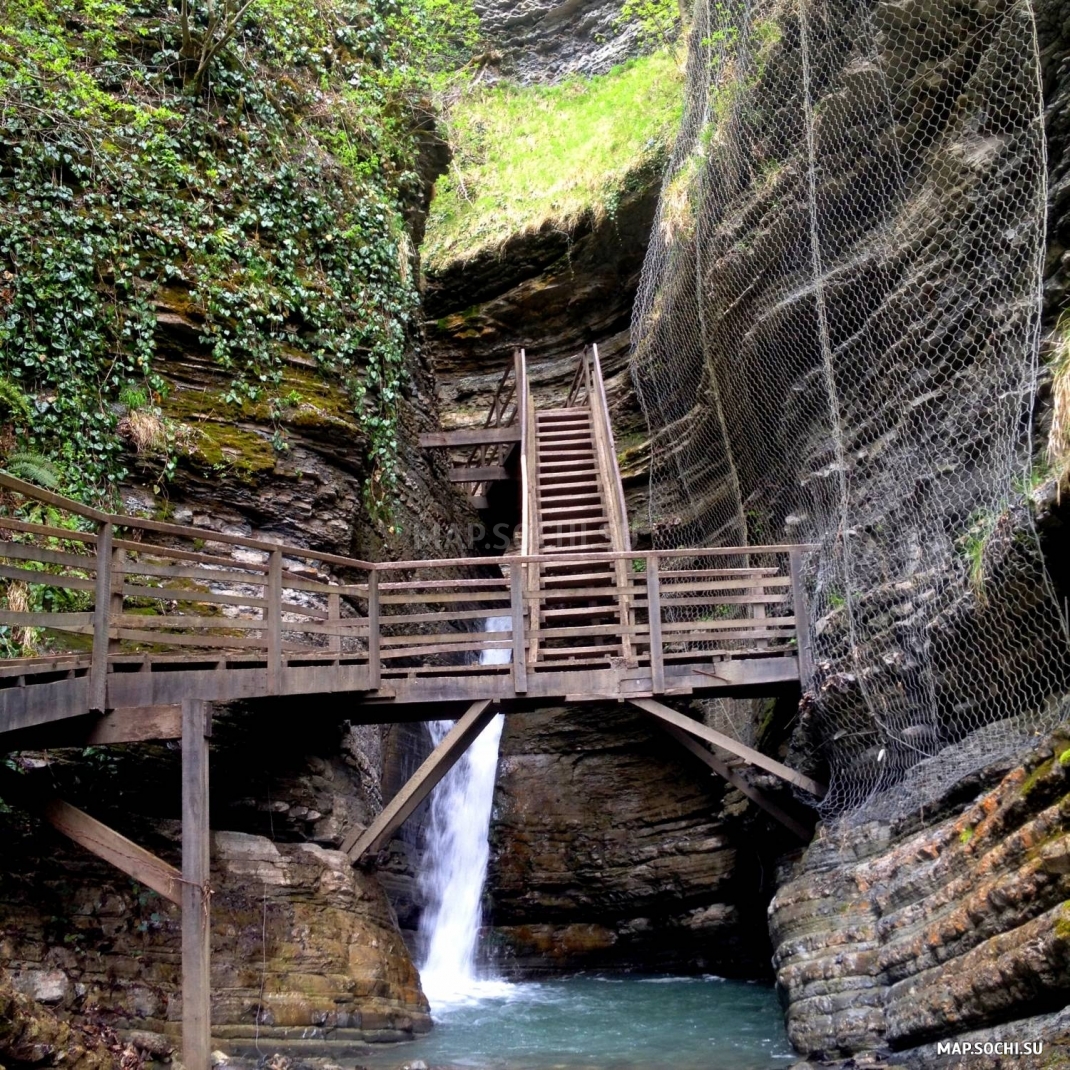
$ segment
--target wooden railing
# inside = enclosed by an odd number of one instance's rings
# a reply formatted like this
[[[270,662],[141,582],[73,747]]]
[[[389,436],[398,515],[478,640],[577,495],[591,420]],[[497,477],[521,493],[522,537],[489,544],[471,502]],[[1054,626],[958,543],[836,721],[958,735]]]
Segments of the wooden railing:
[[[797,641],[796,616],[804,610],[799,584],[793,582],[803,548],[787,546],[583,554],[552,554],[372,563],[234,534],[93,510],[0,474],[5,501],[0,509],[0,579],[7,581],[0,629],[9,657],[0,662],[0,678],[89,675],[89,709],[107,709],[108,674],[200,667],[214,669],[266,668],[262,693],[280,693],[280,675],[291,666],[358,666],[363,689],[376,690],[393,677],[492,675],[511,677],[511,691],[525,693],[530,674],[613,666],[622,660],[649,671],[655,692],[664,689],[665,665],[805,655],[805,644]],[[608,601],[628,604],[627,616],[598,611]],[[547,613],[560,618],[546,629]]]
[[[520,363],[523,351],[518,351],[513,360],[506,368],[499,381],[483,424],[483,430],[512,427],[518,421],[521,411],[520,390]],[[473,480],[465,484],[473,498],[482,498],[486,496],[488,480],[485,474],[504,467],[514,443],[481,443],[474,446],[465,456],[461,467],[472,470]]]

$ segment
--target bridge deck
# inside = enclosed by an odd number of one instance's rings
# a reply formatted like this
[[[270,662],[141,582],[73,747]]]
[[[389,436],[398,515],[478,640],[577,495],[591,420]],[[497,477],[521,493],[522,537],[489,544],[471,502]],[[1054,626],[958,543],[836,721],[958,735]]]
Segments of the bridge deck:
[[[489,481],[512,476],[518,446],[524,534],[520,555],[374,563],[229,533],[98,511],[0,473],[0,580],[6,583],[0,630],[8,652],[26,655],[0,659],[0,734],[12,748],[45,738],[52,746],[182,738],[182,874],[63,800],[24,798],[24,778],[7,777],[2,788],[71,838],[182,905],[184,1062],[192,1070],[209,1070],[208,747],[213,702],[301,695],[337,696],[315,706],[371,723],[460,715],[454,729],[368,829],[354,829],[342,847],[355,862],[387,841],[495,713],[544,701],[627,700],[797,835],[807,838],[807,827],[734,772],[708,745],[720,748],[817,796],[824,790],[816,781],[656,701],[671,695],[773,693],[809,671],[800,557],[809,547],[774,546],[632,551],[597,349],[583,353],[565,407],[536,414],[522,351],[500,382],[483,430],[426,436],[428,447],[467,450],[452,477],[485,504]]]

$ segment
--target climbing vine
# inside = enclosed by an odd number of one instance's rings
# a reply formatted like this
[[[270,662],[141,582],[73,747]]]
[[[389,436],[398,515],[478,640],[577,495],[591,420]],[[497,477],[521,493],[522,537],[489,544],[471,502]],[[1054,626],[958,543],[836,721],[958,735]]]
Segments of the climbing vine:
[[[229,382],[222,398],[237,414],[257,405],[280,411],[283,363],[295,351],[313,358],[320,373],[347,391],[368,445],[371,504],[384,508],[394,484],[398,401],[418,305],[403,214],[418,188],[416,135],[432,71],[463,57],[477,27],[468,0],[140,0],[8,0],[0,17],[0,372],[31,400],[26,412],[12,412],[20,446],[57,459],[69,492],[98,498],[129,474],[131,427],[155,417],[160,425],[146,436],[160,482],[172,475],[186,439],[161,416],[170,389],[156,321],[162,304],[178,311]],[[287,448],[281,429],[273,445]]]

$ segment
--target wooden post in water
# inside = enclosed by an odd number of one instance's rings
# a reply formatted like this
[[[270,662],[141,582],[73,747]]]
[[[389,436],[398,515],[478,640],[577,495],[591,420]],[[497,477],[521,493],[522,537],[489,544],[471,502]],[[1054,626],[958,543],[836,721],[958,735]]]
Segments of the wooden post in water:
[[[203,700],[187,699],[182,704],[182,985],[183,998],[182,1041],[183,1062],[186,1070],[210,1070],[210,927],[209,844],[209,775],[208,736],[210,732],[211,705]]]

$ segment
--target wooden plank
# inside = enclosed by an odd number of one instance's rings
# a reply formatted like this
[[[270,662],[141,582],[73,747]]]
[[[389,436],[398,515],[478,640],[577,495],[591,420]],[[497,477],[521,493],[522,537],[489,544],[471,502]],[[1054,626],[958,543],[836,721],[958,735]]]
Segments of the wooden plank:
[[[114,539],[113,546],[137,555],[137,560],[144,558],[160,563],[161,559],[165,561],[184,561],[225,567],[239,567],[266,574],[267,566],[238,560],[232,556],[226,557],[139,541]]]
[[[114,709],[98,718],[85,735],[84,740],[85,745],[102,745],[181,738],[182,730],[181,708],[178,704],[157,706]]]
[[[93,625],[95,617],[93,612],[70,613],[50,612],[22,612],[0,611],[0,626],[13,626],[64,629],[82,628]]]
[[[350,832],[340,848],[355,864],[366,853],[376,854],[456,763],[497,712],[489,699],[473,703],[470,707],[367,829],[362,832]]]
[[[517,443],[521,441],[521,429],[513,424],[512,426],[466,429],[420,434],[419,445],[423,448],[451,448],[476,445]]]
[[[458,467],[450,469],[448,476],[450,483],[477,483],[507,481],[510,477],[506,469],[500,466],[480,466],[464,468]]]
[[[789,553],[789,560],[796,628],[800,683],[804,690],[809,684],[813,675],[813,663],[812,646],[802,564],[801,552],[798,548]]]
[[[751,764],[755,765],[820,798],[824,796],[826,789],[823,785],[750,747],[735,740],[688,717],[653,699],[641,698],[629,698],[632,703],[653,717],[678,728],[742,758]]]
[[[90,692],[90,710],[102,713],[106,711],[108,658],[109,648],[109,618],[112,603],[111,598],[113,577],[111,568],[113,553],[112,543],[114,532],[111,523],[103,523],[99,529],[96,550],[97,561],[95,594]]]
[[[83,590],[95,590],[95,579],[48,573],[37,570],[16,568],[11,566],[0,565],[0,578],[11,579],[26,583],[62,589]]]
[[[95,544],[97,536],[92,532],[73,531],[63,528],[23,521],[0,515],[0,528],[27,533],[36,534],[46,537],[68,541]]]
[[[750,784],[729,766],[685,731],[664,722],[657,722],[662,729],[696,757],[715,773],[750,799],[788,829],[805,843],[809,842],[813,835],[812,830],[795,819],[769,798],[766,794]]]
[[[467,594],[457,593],[446,593],[440,594],[433,591],[429,591],[422,595],[415,594],[407,595],[380,595],[380,605],[397,605],[463,603],[486,603],[490,602],[503,603],[509,601],[510,596],[507,590],[503,590],[500,594],[482,593]],[[405,614],[395,614],[400,617]]]
[[[161,632],[123,628],[114,628],[109,631],[112,638],[153,645],[199,647],[206,649],[246,649],[267,650],[269,641],[265,638],[255,638],[243,636],[225,636],[202,633]]]
[[[381,681],[381,667],[380,646],[381,632],[380,615],[379,572],[374,570],[368,574],[368,627],[369,631],[368,646],[370,685],[372,689],[378,689]]]
[[[33,544],[0,541],[0,558],[30,561],[46,564],[51,564],[80,569],[84,571],[96,572],[96,555],[81,555],[46,549]]]
[[[193,579],[216,583],[241,584],[263,588],[266,583],[265,574],[267,570],[253,565],[248,566],[249,572],[234,571],[225,569],[210,569],[191,566],[172,566],[128,561],[124,567],[124,574],[128,576],[148,576],[162,578],[174,578]],[[232,569],[238,569],[246,567],[240,562],[232,562]]]
[[[42,807],[42,815],[54,828],[90,852],[170,901],[181,904],[181,875],[178,870],[86,813],[59,799],[52,799]]]
[[[250,596],[205,590],[182,588],[159,587],[130,583],[123,583],[122,592],[125,597],[172,601],[191,604],[206,603],[244,606],[250,608],[261,609],[267,607],[267,599]],[[305,612],[304,607],[300,607],[295,604],[295,608]]]
[[[182,702],[182,983],[183,1005],[182,1022],[183,1062],[187,1070],[210,1070],[210,919],[209,852],[209,767],[208,738],[211,712],[210,705],[202,700],[188,699]]]

